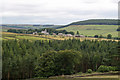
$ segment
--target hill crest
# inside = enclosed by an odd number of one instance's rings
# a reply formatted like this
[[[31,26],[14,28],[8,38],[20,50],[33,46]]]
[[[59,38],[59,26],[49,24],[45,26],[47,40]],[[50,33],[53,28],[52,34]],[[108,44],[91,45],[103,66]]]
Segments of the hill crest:
[[[63,26],[57,28],[62,28],[67,27],[71,25],[118,25],[118,19],[88,19],[90,20],[79,21],[70,23],[70,24]]]

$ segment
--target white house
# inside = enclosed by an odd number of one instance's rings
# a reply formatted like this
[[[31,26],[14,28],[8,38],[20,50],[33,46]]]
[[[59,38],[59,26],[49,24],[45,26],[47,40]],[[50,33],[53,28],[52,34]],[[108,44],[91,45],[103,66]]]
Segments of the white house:
[[[68,34],[66,34],[66,36],[71,37],[74,35]]]
[[[42,31],[40,32],[46,35],[50,35],[49,34],[45,28],[45,31]]]
[[[56,33],[53,33],[53,35],[56,35]]]
[[[82,35],[75,35],[75,37],[79,37],[84,38],[86,36]]]
[[[38,33],[37,32],[33,32],[33,35],[37,35]]]
[[[64,36],[66,35],[62,33],[58,33],[59,36]]]

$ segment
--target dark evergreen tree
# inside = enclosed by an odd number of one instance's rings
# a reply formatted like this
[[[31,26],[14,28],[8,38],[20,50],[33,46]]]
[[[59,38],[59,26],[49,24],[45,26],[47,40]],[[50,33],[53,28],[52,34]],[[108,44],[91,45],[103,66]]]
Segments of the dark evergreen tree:
[[[107,39],[112,39],[112,35],[110,34],[108,34],[107,37]]]

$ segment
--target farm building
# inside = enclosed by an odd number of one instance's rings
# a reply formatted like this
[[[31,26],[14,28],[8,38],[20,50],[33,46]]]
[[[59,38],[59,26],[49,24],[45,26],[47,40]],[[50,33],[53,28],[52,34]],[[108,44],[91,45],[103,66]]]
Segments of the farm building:
[[[62,33],[58,33],[59,36],[64,36],[66,35]]]
[[[33,35],[37,35],[38,33],[37,32],[33,32]]]
[[[45,31],[42,31],[40,32],[46,35],[50,35],[49,34],[45,28]]]
[[[68,34],[66,34],[66,36],[71,37],[74,35]]]
[[[84,38],[86,36],[82,35],[75,35],[75,37],[79,37]]]
[[[56,35],[56,33],[53,33],[53,35]]]

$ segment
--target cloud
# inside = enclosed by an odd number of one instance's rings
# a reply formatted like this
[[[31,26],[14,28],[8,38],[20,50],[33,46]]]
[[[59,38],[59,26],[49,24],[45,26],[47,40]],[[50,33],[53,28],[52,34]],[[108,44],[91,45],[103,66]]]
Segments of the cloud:
[[[31,24],[35,23],[48,24],[46,23],[57,24],[66,24],[70,22],[75,21],[87,19],[102,18],[117,18],[118,6],[118,0],[28,0],[2,0],[2,5],[2,10],[0,10],[0,16],[3,16],[2,21],[3,19],[3,23],[33,23]]]

